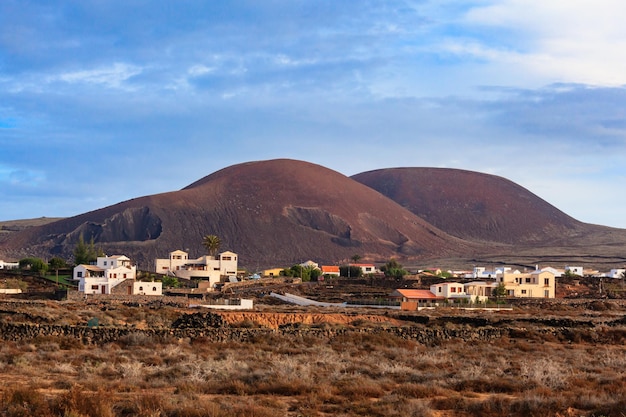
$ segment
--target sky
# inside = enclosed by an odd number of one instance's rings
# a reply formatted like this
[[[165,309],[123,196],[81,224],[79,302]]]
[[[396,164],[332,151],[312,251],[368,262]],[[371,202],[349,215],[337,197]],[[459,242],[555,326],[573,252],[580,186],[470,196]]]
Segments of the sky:
[[[178,190],[220,169],[243,162],[281,158],[309,161],[348,175],[381,168],[404,167],[441,167],[465,169],[501,176],[519,184],[578,220],[626,229],[626,24],[626,3],[621,0],[425,0],[421,1],[271,0],[210,1],[80,0],[1,0],[0,5],[0,220],[72,216],[137,197]]]

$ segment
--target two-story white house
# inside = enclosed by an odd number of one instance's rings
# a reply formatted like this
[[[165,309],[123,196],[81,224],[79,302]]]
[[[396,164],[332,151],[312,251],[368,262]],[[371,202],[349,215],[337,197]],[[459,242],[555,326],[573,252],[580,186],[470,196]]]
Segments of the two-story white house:
[[[446,299],[453,298],[465,298],[466,294],[464,289],[464,285],[459,283],[453,282],[443,282],[445,283],[434,284],[430,286],[430,291],[435,295]]]
[[[471,302],[485,302],[491,294],[491,286],[496,284],[489,284],[485,282],[475,282],[477,281],[466,284],[463,284],[455,282],[447,282],[431,285],[430,290],[435,296],[449,300],[455,301],[464,299]]]
[[[168,258],[155,260],[155,272],[174,276],[183,279],[193,279],[208,280],[211,287],[220,281],[222,277],[236,276],[237,272],[238,256],[236,253],[228,251],[220,253],[216,257],[207,255],[194,259],[189,259],[188,253],[181,250],[177,250],[170,253]]]
[[[73,271],[73,279],[79,281],[78,290],[87,294],[110,294],[113,287],[128,279],[136,279],[136,266],[132,265],[130,259],[123,255],[98,257],[95,265],[88,265],[82,264],[75,267]]]

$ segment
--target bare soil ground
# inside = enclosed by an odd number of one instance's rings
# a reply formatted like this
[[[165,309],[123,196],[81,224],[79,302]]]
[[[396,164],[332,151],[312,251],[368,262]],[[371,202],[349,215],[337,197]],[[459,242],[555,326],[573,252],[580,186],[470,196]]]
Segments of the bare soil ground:
[[[0,416],[318,416],[623,416],[626,409],[626,346],[626,305],[620,300],[578,298],[547,301],[526,300],[518,303],[512,311],[486,312],[456,310],[451,308],[415,313],[374,309],[304,308],[281,304],[266,295],[270,291],[286,291],[333,301],[341,297],[377,298],[389,289],[366,284],[336,285],[330,287],[314,285],[252,285],[230,295],[255,297],[255,311],[218,313],[227,327],[234,329],[268,329],[245,339],[216,342],[207,337],[158,337],[146,332],[151,329],[171,329],[178,319],[202,313],[176,298],[136,303],[98,296],[79,301],[24,300],[5,297],[0,300],[0,324],[85,326],[96,317],[101,328],[121,328],[134,330],[111,342],[91,345],[69,336],[40,336],[14,341],[5,339],[0,345]],[[435,335],[427,344],[393,331],[398,329]],[[567,284],[581,293],[583,287],[595,292],[591,283]],[[479,336],[494,329],[504,336],[493,338]]]

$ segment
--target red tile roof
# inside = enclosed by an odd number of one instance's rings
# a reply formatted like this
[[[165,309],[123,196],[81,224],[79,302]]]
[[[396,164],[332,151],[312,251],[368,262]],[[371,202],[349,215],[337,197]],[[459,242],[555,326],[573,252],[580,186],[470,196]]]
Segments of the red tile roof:
[[[403,297],[409,299],[421,299],[419,300],[428,299],[437,299],[442,298],[437,296],[428,290],[408,289],[398,289],[395,291]]]

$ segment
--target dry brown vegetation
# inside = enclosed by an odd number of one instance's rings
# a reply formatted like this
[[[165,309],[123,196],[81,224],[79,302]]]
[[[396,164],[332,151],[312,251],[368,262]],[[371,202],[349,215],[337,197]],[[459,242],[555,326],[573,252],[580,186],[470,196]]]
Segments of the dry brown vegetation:
[[[76,338],[57,336],[38,337],[21,341],[5,341],[0,346],[0,415],[5,416],[324,416],[624,416],[626,408],[626,348],[624,344],[625,326],[599,329],[610,336],[595,344],[571,335],[564,341],[541,332],[525,330],[491,341],[453,339],[429,346],[388,334],[367,331],[373,326],[391,326],[387,323],[361,322],[351,324],[365,331],[324,337],[307,335],[306,327],[299,333],[266,332],[246,341],[212,342],[205,338],[175,338],[149,336],[139,331],[102,345],[86,345]],[[72,302],[1,302],[0,319],[16,323],[82,323],[99,316],[101,325],[140,328],[168,328],[175,319],[191,310],[168,304],[139,306],[112,302],[73,303]],[[585,305],[554,305],[551,309],[523,306],[506,315],[514,320],[548,314],[560,320],[596,320],[622,318],[625,312],[619,304],[598,302]],[[430,317],[434,320],[446,314],[466,314],[440,311]],[[326,321],[316,326],[347,326]],[[443,327],[460,326],[451,322]]]

